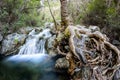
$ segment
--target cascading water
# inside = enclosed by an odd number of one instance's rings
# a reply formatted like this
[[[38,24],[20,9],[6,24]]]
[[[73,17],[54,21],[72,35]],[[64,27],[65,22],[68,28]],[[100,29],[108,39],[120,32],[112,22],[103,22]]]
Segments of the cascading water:
[[[45,45],[47,38],[51,37],[52,35],[50,33],[50,29],[46,29],[42,31],[39,34],[35,29],[33,30],[28,34],[28,38],[27,38],[25,43],[21,48],[18,54],[16,55],[11,56],[6,58],[1,62],[0,63],[0,80],[69,80],[71,79],[67,79],[69,78],[64,76],[64,71],[62,76],[60,71],[60,75],[55,68],[55,65],[56,61],[59,57],[57,55],[55,56],[51,56],[47,54],[45,54],[46,52]],[[67,74],[66,72],[68,71],[65,71],[65,74]],[[66,79],[61,79],[64,78]]]
[[[18,54],[20,55],[25,54],[36,54],[41,53],[42,54],[46,52],[45,47],[45,43],[47,38],[51,37],[50,30],[51,29],[46,29],[39,33],[37,33],[35,29],[31,31],[28,35],[28,37],[25,44],[22,46]]]

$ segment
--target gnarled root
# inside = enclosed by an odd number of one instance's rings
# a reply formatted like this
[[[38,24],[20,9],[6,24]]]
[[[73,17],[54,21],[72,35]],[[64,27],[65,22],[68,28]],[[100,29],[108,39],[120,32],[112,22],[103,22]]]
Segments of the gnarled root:
[[[74,77],[75,79],[75,76],[78,76],[77,73],[88,76],[89,75],[81,73],[81,69],[83,69],[80,67],[84,67],[84,70],[82,70],[83,72],[85,71],[89,71],[86,73],[90,73],[91,74],[91,78],[88,79],[93,80],[92,77],[99,80],[111,80],[120,66],[120,52],[117,47],[116,47],[107,41],[109,41],[107,37],[105,35],[98,31],[94,31],[94,32],[89,29],[84,27],[68,26],[65,31],[65,36],[67,36],[69,40],[69,42],[67,42],[68,47],[69,45],[69,50],[66,51],[68,52],[63,51],[63,50],[61,52],[60,48],[63,49],[63,47],[64,45],[57,47],[58,53],[64,55],[68,61],[69,63],[68,73]],[[84,75],[77,79],[87,79]],[[88,69],[85,67],[89,66],[90,68]],[[62,44],[62,39],[61,42]],[[77,67],[77,71],[76,69]]]
[[[109,72],[107,72],[108,67],[109,69],[113,69],[113,66],[118,65],[120,62],[120,52],[117,47],[116,47],[110,43],[107,41],[109,41],[107,37],[105,35],[98,31],[93,32],[86,28],[81,28],[73,26],[68,26],[69,32],[70,33],[69,42],[70,51],[72,52],[71,56],[69,60],[70,64],[69,70],[70,70],[73,74],[75,66],[76,67],[80,67],[80,65],[75,65],[79,60],[81,64],[82,62],[82,65],[91,65],[91,66],[94,71],[93,71],[94,73],[93,75],[97,77],[98,79],[103,80],[105,80],[102,78],[110,79],[111,74],[114,75],[114,72],[112,72],[116,70],[114,67],[114,70]],[[98,71],[100,71],[98,75],[96,74],[97,72],[93,69],[98,66],[101,67],[101,68],[97,70]],[[102,71],[106,71],[107,75],[106,73],[103,77],[102,72]],[[73,66],[74,64],[74,67]]]

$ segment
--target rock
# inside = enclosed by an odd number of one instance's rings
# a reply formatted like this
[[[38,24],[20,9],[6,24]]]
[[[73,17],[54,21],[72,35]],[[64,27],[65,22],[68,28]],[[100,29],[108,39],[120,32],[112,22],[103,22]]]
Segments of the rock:
[[[69,67],[69,63],[67,59],[66,61],[66,58],[59,58],[56,62],[55,67],[58,68],[68,68]]]
[[[89,28],[92,32],[99,31],[100,31],[100,28],[97,26],[89,26]]]
[[[56,37],[56,35],[54,35],[48,39],[47,44],[47,48],[50,49],[54,48],[54,41]]]
[[[3,37],[0,33],[0,43],[3,39]]]
[[[119,69],[115,71],[115,73],[113,77],[113,80],[120,80],[120,67]]]
[[[44,26],[46,27],[44,28],[48,28],[52,31],[50,32],[54,34],[56,31],[56,29],[54,23],[50,23],[46,22]]]
[[[86,26],[82,25],[76,25],[76,27],[83,28],[87,27]]]
[[[35,28],[32,27],[23,27],[19,29],[18,32],[18,33],[23,34],[27,34]]]
[[[120,45],[120,42],[118,40],[114,40],[113,39],[112,44],[116,45]]]
[[[56,53],[55,49],[54,48],[54,43],[56,36],[57,35],[54,35],[48,39],[46,43],[46,48],[49,54],[51,55],[55,55]]]
[[[24,43],[26,36],[25,34],[11,33],[13,34],[10,34],[7,36],[5,38],[2,42],[2,51],[1,49],[2,54],[7,54],[5,55],[12,53],[10,52],[14,52],[17,48],[18,49],[19,46]]]
[[[85,27],[87,26],[80,25],[76,25],[77,28],[86,32],[90,33],[92,31],[89,29]]]
[[[50,28],[50,29],[54,28],[54,23],[52,23],[46,22],[44,26],[46,27],[44,28]]]

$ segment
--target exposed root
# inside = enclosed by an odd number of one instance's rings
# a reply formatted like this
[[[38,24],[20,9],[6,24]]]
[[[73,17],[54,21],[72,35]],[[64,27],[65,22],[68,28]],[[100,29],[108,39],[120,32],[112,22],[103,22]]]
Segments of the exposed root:
[[[104,42],[106,46],[110,48],[110,49],[114,51],[114,53],[116,53],[118,58],[117,61],[119,64],[120,62],[120,52],[117,47],[116,47],[110,43],[106,41]]]
[[[80,69],[83,66],[90,66],[90,67],[92,70],[93,71],[89,70],[89,73],[91,73],[91,79],[89,80],[112,80],[115,73],[120,67],[120,52],[117,47],[108,42],[109,40],[105,35],[98,31],[94,31],[94,32],[89,29],[88,29],[84,27],[68,26],[68,33],[70,33],[69,38],[69,46],[70,50],[66,53],[60,51],[59,47],[57,48],[58,52],[59,53],[65,56],[66,56],[66,58],[69,62],[69,67],[68,72],[73,76],[77,76],[77,74],[74,74],[76,68]],[[80,79],[88,79],[82,76],[81,78],[77,78]],[[93,76],[94,78],[94,79],[92,78]],[[79,70],[78,72],[80,72]]]
[[[68,54],[65,53],[60,51],[59,46],[57,46],[58,55],[59,54],[61,54],[65,56]]]

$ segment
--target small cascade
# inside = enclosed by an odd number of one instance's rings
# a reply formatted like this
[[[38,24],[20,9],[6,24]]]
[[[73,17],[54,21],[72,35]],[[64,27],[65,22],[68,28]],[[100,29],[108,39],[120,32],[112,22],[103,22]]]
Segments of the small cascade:
[[[46,52],[45,47],[45,43],[47,38],[51,37],[50,29],[46,29],[39,33],[35,30],[37,29],[33,29],[28,35],[28,38],[27,38],[25,43],[21,48],[18,54],[20,55],[25,54],[38,54],[39,53],[44,54]]]

